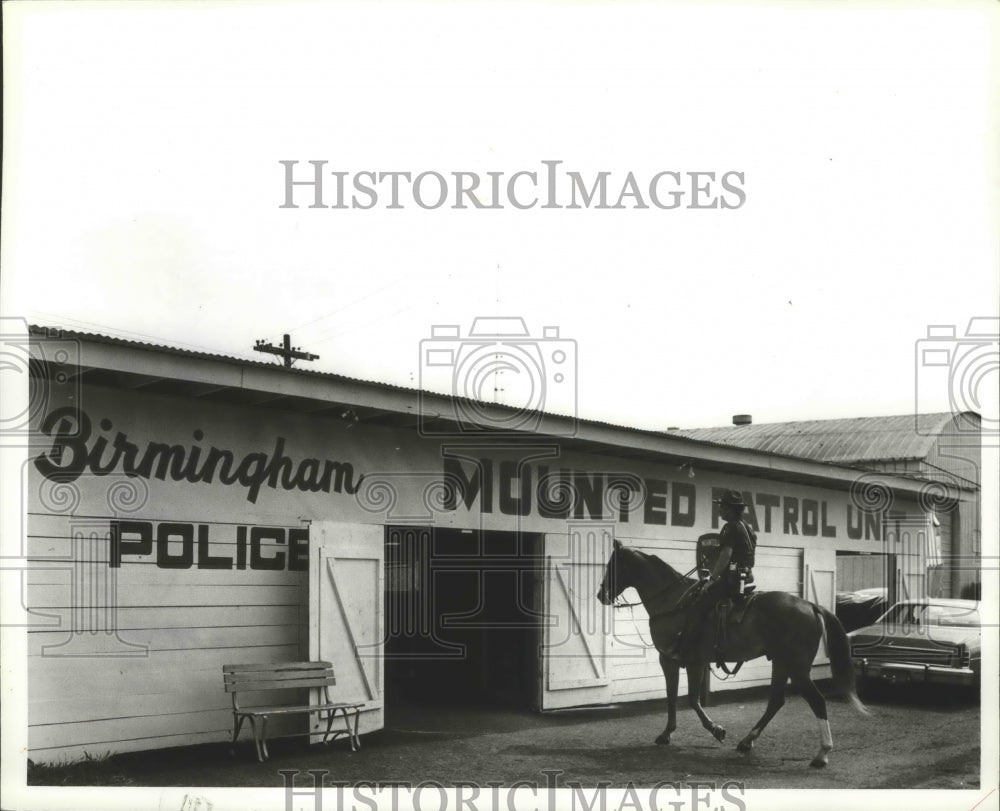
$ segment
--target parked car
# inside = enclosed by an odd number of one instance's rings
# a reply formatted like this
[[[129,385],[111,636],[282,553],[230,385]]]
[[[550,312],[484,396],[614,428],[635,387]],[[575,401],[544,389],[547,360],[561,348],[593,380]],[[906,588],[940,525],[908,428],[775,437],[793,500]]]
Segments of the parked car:
[[[866,682],[921,683],[978,687],[980,680],[981,656],[981,619],[978,601],[938,598],[922,600],[908,600],[897,603],[873,624],[848,633],[856,676],[863,687]]]
[[[884,586],[848,592],[837,592],[835,609],[836,615],[847,632],[870,625],[883,615],[888,607],[887,590]]]

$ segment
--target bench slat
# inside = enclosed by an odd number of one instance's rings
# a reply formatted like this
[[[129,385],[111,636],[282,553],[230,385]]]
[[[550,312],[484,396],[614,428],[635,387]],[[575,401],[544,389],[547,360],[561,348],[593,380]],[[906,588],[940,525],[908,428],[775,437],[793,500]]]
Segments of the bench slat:
[[[303,713],[318,711],[325,711],[333,709],[352,708],[363,706],[361,703],[337,703],[323,704],[306,707],[302,706],[287,706],[283,705],[247,708],[240,708],[240,714],[247,715],[269,715]]]
[[[228,673],[259,670],[276,672],[277,671],[302,670],[332,669],[332,663],[323,661],[312,662],[307,660],[302,662],[280,662],[233,664],[223,665],[223,672]]]
[[[247,692],[297,688],[312,688],[335,685],[337,681],[332,677],[321,677],[279,680],[266,680],[244,681],[226,684],[226,692]]]
[[[236,684],[243,682],[260,681],[274,681],[278,683],[291,680],[313,678],[318,679],[335,677],[333,670],[306,671],[292,671],[277,673],[272,673],[261,671],[256,671],[248,673],[233,673],[224,675],[224,682]]]

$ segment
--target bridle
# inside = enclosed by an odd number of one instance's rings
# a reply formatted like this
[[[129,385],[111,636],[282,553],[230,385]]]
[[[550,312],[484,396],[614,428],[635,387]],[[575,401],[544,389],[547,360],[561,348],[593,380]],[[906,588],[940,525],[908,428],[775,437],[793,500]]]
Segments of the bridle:
[[[662,614],[672,614],[679,610],[677,606],[681,604],[689,592],[700,585],[700,581],[693,584],[683,591],[675,603],[675,607],[662,612],[658,612],[655,616],[659,616]],[[634,608],[635,606],[642,605],[642,601],[629,603],[627,602],[618,602],[621,596],[621,592],[612,602],[611,607],[616,609],[625,608]],[[687,578],[698,569],[697,565],[683,575],[682,578]],[[661,594],[670,587],[666,587],[652,595],[654,596]]]
[[[657,612],[649,617],[650,621],[656,617],[669,616],[688,609],[686,599],[692,591],[702,587],[704,580],[698,580],[683,591],[671,607]],[[655,647],[653,642],[644,638],[634,615],[634,608],[644,603],[640,602],[620,602],[620,593],[612,603],[611,607],[615,609],[629,608],[630,614],[630,620],[639,639],[644,647]],[[724,681],[735,675],[742,663],[741,661],[732,672],[728,671],[723,664],[726,675],[722,677],[717,675],[709,662],[708,671],[719,680]],[[698,564],[682,577],[687,578],[698,569]],[[657,596],[667,590],[667,587],[651,596]]]
[[[649,617],[650,621],[655,617],[667,616],[679,613],[687,608],[687,597],[692,591],[701,587],[701,581],[696,581],[682,591],[672,607],[658,611]],[[615,609],[629,608],[630,618],[637,636],[644,647],[654,647],[652,640],[645,640],[634,615],[634,608],[643,602],[627,602],[619,601],[621,593],[614,600],[611,607]],[[686,578],[697,570],[697,565],[682,577]],[[669,586],[655,593],[654,597],[669,589]]]

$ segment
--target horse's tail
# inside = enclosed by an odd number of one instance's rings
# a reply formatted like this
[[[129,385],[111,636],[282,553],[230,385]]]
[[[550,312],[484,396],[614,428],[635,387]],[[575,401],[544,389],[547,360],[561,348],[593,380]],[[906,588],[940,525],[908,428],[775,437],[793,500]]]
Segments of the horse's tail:
[[[856,689],[854,670],[851,658],[850,643],[845,630],[836,616],[826,608],[815,606],[815,610],[822,623],[834,684],[837,689],[850,703],[855,709],[864,714],[868,714],[868,710],[858,697]]]

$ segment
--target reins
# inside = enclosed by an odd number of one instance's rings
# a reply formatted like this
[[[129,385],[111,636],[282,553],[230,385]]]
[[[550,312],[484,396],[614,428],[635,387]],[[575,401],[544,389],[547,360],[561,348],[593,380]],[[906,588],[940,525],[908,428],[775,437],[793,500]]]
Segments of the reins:
[[[688,608],[687,597],[693,591],[701,587],[704,581],[698,580],[684,589],[671,608],[660,610],[648,616],[649,620],[682,612]],[[613,602],[612,607],[616,609],[628,608],[630,612],[630,618],[637,636],[644,647],[655,647],[653,642],[644,638],[634,615],[634,607],[644,604],[641,600],[637,602]],[[721,677],[715,671],[711,662],[706,663],[709,673],[718,680],[725,681],[736,675],[742,666],[743,662],[739,661],[731,672],[724,662],[719,662],[718,666],[726,675]],[[697,565],[681,577],[681,580],[687,578],[698,569]],[[672,587],[668,586],[653,594],[654,598]]]
[[[680,595],[673,608],[658,612],[654,616],[658,616],[675,613],[684,609],[678,608],[690,591],[700,585],[700,581],[692,584]],[[623,608],[627,608],[631,609],[639,605],[643,604],[641,600],[638,602],[627,603],[623,602],[614,602],[612,607],[616,609]],[[697,566],[681,577],[686,578],[692,574],[697,568]],[[669,585],[652,596],[660,594],[669,589]]]
[[[687,587],[680,595],[672,608],[659,611],[655,614],[650,616],[650,618],[674,614],[686,609],[685,600],[689,593],[700,586],[700,580]],[[652,640],[644,639],[634,615],[634,607],[644,604],[640,601],[630,603],[616,602],[612,605],[614,609],[625,608],[630,609],[630,619],[642,645],[646,647],[654,647]],[[697,570],[697,565],[682,577],[685,578]],[[667,587],[656,593],[660,594],[671,587]]]

